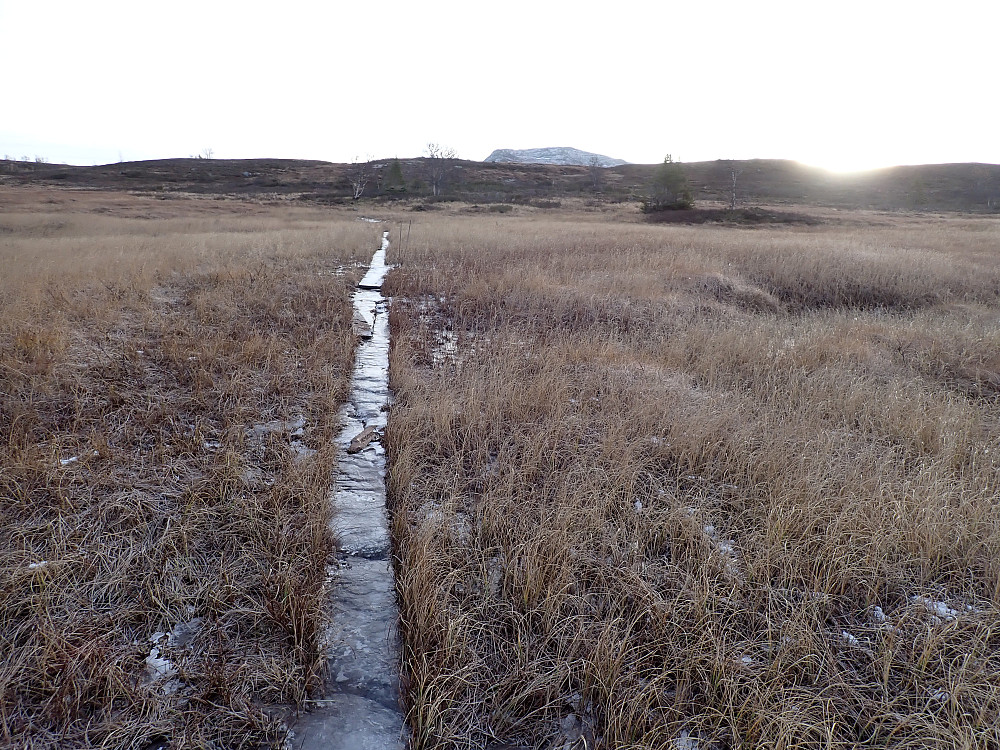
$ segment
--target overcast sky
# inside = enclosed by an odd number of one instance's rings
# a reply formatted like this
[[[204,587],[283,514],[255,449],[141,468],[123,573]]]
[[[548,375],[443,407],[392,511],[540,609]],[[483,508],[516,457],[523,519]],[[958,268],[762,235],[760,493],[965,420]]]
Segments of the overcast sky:
[[[217,158],[279,157],[350,161],[358,157],[418,156],[431,140],[454,148],[462,158],[482,160],[495,148],[571,146],[639,163],[659,162],[667,152],[687,162],[723,158],[786,158],[841,170],[894,164],[974,161],[1000,163],[1000,0],[866,0],[614,2],[356,0],[352,2],[104,1],[0,0],[0,70],[4,70],[0,115],[0,154],[82,164],[195,155],[210,147]]]

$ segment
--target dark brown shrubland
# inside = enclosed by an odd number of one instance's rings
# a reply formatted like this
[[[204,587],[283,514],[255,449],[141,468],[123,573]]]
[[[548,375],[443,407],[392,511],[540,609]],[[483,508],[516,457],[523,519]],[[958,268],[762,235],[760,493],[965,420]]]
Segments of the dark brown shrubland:
[[[144,748],[169,739],[173,746],[238,747],[281,746],[283,729],[261,709],[268,704],[301,702],[320,675],[319,633],[326,561],[332,549],[328,499],[338,407],[346,395],[352,360],[350,292],[378,241],[378,227],[318,212],[256,209],[204,201],[170,203],[171,216],[137,218],[161,205],[127,197],[85,197],[87,212],[38,205],[0,214],[0,567],[0,746]]]
[[[392,382],[397,397],[387,435],[409,714],[418,747],[540,746],[679,747],[695,738],[705,747],[1000,747],[1000,517],[998,489],[1000,231],[995,222],[954,219],[877,227],[845,226],[767,230],[433,217],[416,224],[389,283],[394,296]]]

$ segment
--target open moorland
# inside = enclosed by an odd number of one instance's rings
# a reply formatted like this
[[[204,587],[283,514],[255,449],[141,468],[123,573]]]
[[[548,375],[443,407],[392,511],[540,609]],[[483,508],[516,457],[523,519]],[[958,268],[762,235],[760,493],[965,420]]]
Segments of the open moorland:
[[[350,295],[385,228],[390,231],[391,406],[384,440],[402,649],[403,700],[414,748],[677,748],[1000,748],[1000,223],[991,216],[887,214],[790,205],[779,209],[812,220],[755,226],[647,223],[635,204],[566,197],[540,205],[388,202],[359,209],[251,196],[156,196],[60,188],[29,181],[0,189],[0,747],[281,747],[288,734],[267,706],[308,703],[323,677],[324,600],[336,541],[329,529],[338,407],[347,394],[354,346]]]
[[[997,444],[1000,437],[1000,224],[965,218],[773,229],[649,226],[619,220],[455,217],[422,221],[395,256],[391,381],[396,395],[387,437],[409,718],[417,747],[682,748],[1000,748],[1000,517]]]
[[[328,498],[338,406],[346,394],[353,353],[350,294],[380,236],[372,225],[316,212],[203,200],[170,203],[111,193],[6,190],[0,199],[0,545],[0,747],[241,747],[280,746],[285,731],[261,709],[268,703],[300,703],[320,676],[319,637],[326,561],[333,551]]]

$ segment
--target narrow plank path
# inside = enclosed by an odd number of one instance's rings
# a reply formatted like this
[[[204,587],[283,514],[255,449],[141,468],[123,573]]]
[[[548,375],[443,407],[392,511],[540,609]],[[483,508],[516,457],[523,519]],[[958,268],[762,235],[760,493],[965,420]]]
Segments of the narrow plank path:
[[[403,715],[399,705],[399,676],[398,613],[395,599],[386,511],[384,450],[378,438],[349,453],[353,440],[372,426],[377,434],[384,431],[389,398],[388,377],[389,332],[387,303],[380,288],[388,267],[385,262],[389,233],[384,231],[382,243],[354,297],[354,314],[364,338],[357,351],[349,399],[341,412],[343,428],[336,441],[341,448],[334,492],[334,528],[340,543],[339,566],[331,571],[330,627],[326,639],[329,673],[325,693],[310,712],[301,715],[293,726],[293,746],[305,750],[400,750],[407,745]]]

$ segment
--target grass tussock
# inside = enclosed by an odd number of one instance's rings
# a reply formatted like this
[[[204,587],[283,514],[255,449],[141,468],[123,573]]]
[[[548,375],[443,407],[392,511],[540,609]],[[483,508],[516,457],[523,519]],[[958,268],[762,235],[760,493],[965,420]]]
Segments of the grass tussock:
[[[328,502],[337,406],[346,396],[353,351],[350,294],[379,236],[373,225],[307,212],[239,215],[226,206],[192,209],[171,205],[172,216],[145,218],[141,201],[114,197],[106,214],[30,205],[0,216],[0,463],[0,745],[41,747],[279,747],[285,731],[261,709],[269,703],[299,703],[318,681],[322,663],[319,649],[325,564],[332,549]]]
[[[1000,436],[997,224],[956,219],[912,225],[745,230],[519,220],[427,219],[415,225],[389,282],[394,299],[391,373],[396,399],[386,436],[409,715],[417,747],[541,747],[1000,748],[1000,514],[996,444]]]

